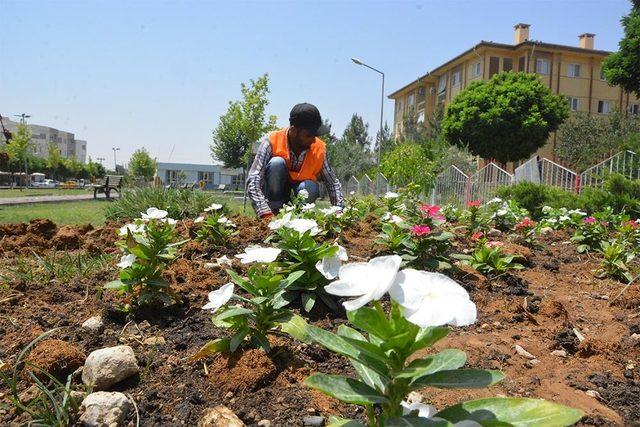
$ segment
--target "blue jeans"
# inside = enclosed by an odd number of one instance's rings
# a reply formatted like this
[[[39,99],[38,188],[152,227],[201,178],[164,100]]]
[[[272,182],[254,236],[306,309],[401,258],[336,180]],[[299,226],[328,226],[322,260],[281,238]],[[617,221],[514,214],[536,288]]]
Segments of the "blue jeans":
[[[266,167],[263,183],[263,192],[268,201],[269,206],[272,212],[276,213],[281,209],[284,204],[289,202],[291,198],[291,191],[293,190],[297,196],[300,190],[304,189],[309,193],[305,203],[313,203],[319,196],[319,187],[318,183],[311,180],[307,180],[300,182],[291,182],[289,172],[285,160],[281,157],[272,157],[269,161]]]

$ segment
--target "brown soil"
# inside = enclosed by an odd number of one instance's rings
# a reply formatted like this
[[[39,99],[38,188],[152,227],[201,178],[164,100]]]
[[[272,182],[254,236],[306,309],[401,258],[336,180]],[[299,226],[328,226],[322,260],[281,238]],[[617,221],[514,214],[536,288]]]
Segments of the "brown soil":
[[[86,355],[76,346],[65,341],[54,339],[47,339],[38,343],[31,351],[25,360],[25,366],[23,374],[26,378],[30,378],[28,374],[32,373],[41,380],[48,380],[47,375],[40,370],[44,370],[57,378],[64,381],[72,373],[77,369],[84,364]]]
[[[60,327],[54,338],[74,347],[81,356],[67,359],[69,353],[56,353],[62,346],[49,344],[45,352],[36,347],[30,356],[57,373],[66,375],[83,355],[100,348],[125,343],[133,347],[143,372],[139,379],[117,386],[136,400],[142,425],[195,425],[206,408],[222,404],[230,408],[249,426],[267,418],[275,426],[300,426],[305,415],[363,417],[354,405],[345,405],[303,386],[304,379],[312,372],[355,375],[347,360],[319,347],[301,344],[286,337],[279,339],[270,358],[257,349],[231,355],[221,355],[194,363],[185,361],[209,340],[226,336],[227,332],[212,325],[210,314],[201,310],[208,292],[229,281],[223,268],[205,268],[204,264],[221,255],[232,257],[249,244],[263,244],[268,232],[266,224],[254,219],[235,217],[239,232],[226,248],[191,242],[180,249],[181,256],[165,274],[183,302],[169,307],[140,310],[130,319],[114,308],[124,299],[99,288],[117,275],[117,269],[65,284],[54,281],[43,287],[9,281],[0,285],[0,359],[11,367],[22,348],[45,330]],[[488,390],[422,390],[426,398],[439,408],[464,400],[499,395],[544,398],[582,409],[586,415],[579,425],[617,426],[632,425],[640,418],[639,390],[640,386],[640,342],[630,336],[640,333],[640,286],[631,286],[614,304],[609,303],[623,288],[617,281],[596,279],[591,272],[599,266],[594,256],[578,255],[565,232],[556,232],[541,239],[542,246],[527,253],[529,268],[489,279],[464,266],[454,276],[470,293],[478,308],[478,322],[467,328],[455,328],[435,349],[458,348],[468,352],[468,366],[503,370],[507,379]],[[62,234],[73,236],[70,250],[94,253],[115,252],[116,231],[120,224],[111,223],[100,229],[59,228],[43,220],[30,223],[0,227],[0,271],[19,256],[33,257],[32,251],[43,253],[53,250],[51,240]],[[353,260],[366,260],[384,251],[374,243],[379,230],[376,221],[369,219],[344,231],[339,239]],[[344,316],[314,308],[313,323],[333,331],[345,321]],[[106,327],[100,335],[79,328],[87,318],[102,313]],[[539,362],[534,364],[514,351],[516,343],[534,355]],[[0,425],[9,424],[19,418],[12,410],[0,414]],[[186,236],[192,235],[192,223],[186,222],[177,228]],[[472,245],[462,237],[455,245],[458,252]],[[149,337],[164,337],[165,344],[144,344]],[[566,358],[550,354],[555,350],[566,350]],[[601,398],[592,398],[585,391],[597,391]],[[581,342],[574,329],[586,339]],[[29,388],[25,380],[20,389]]]

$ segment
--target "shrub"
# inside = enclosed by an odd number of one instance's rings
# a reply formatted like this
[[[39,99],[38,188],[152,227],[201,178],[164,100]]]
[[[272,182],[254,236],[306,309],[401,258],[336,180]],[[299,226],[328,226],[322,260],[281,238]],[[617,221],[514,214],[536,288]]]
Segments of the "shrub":
[[[604,184],[602,188],[594,188],[588,187],[584,189],[580,195],[580,201],[583,208],[590,212],[600,211],[607,207],[611,207],[615,212],[625,211],[635,218],[640,217],[640,181],[629,179],[619,174],[612,174],[605,178]]]
[[[150,188],[141,188],[123,193],[122,197],[108,206],[105,212],[105,216],[107,220],[116,220],[124,218],[135,218],[139,217],[141,212],[145,212],[149,206],[155,206],[168,212],[168,216],[175,219],[183,219],[189,217],[194,218],[207,207],[213,203],[215,199],[213,195],[199,191],[184,189]]]
[[[519,206],[528,210],[535,219],[539,219],[543,216],[542,207],[547,206],[555,208],[565,207],[570,209],[581,207],[579,197],[573,193],[559,188],[528,182],[522,182],[514,185],[502,187],[498,189],[497,194],[500,198],[515,200]]]

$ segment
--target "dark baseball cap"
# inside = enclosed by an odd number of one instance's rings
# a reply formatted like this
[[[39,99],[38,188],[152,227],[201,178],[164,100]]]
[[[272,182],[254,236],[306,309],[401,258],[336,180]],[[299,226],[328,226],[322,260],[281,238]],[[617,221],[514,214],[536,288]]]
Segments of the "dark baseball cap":
[[[330,129],[322,123],[322,119],[319,110],[314,105],[307,103],[301,103],[294,106],[291,111],[289,119],[290,125],[306,129],[311,135],[317,136],[329,133]]]

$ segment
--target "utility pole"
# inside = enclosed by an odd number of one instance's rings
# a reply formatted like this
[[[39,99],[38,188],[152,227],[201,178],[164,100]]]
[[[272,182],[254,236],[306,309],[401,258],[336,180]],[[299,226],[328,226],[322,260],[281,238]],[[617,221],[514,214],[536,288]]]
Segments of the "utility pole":
[[[23,161],[24,161],[25,179],[25,187],[29,187],[29,178],[27,161],[28,143],[25,149]],[[25,126],[26,126],[26,119],[31,117],[32,116],[25,114],[27,113],[21,113],[23,114],[15,115],[16,117],[20,117],[20,123]]]
[[[114,147],[112,148],[114,155],[114,171],[116,171],[117,167],[116,156],[116,152],[120,150],[120,148],[118,147]]]
[[[96,159],[102,166],[102,162],[106,159],[103,157],[97,157]]]

